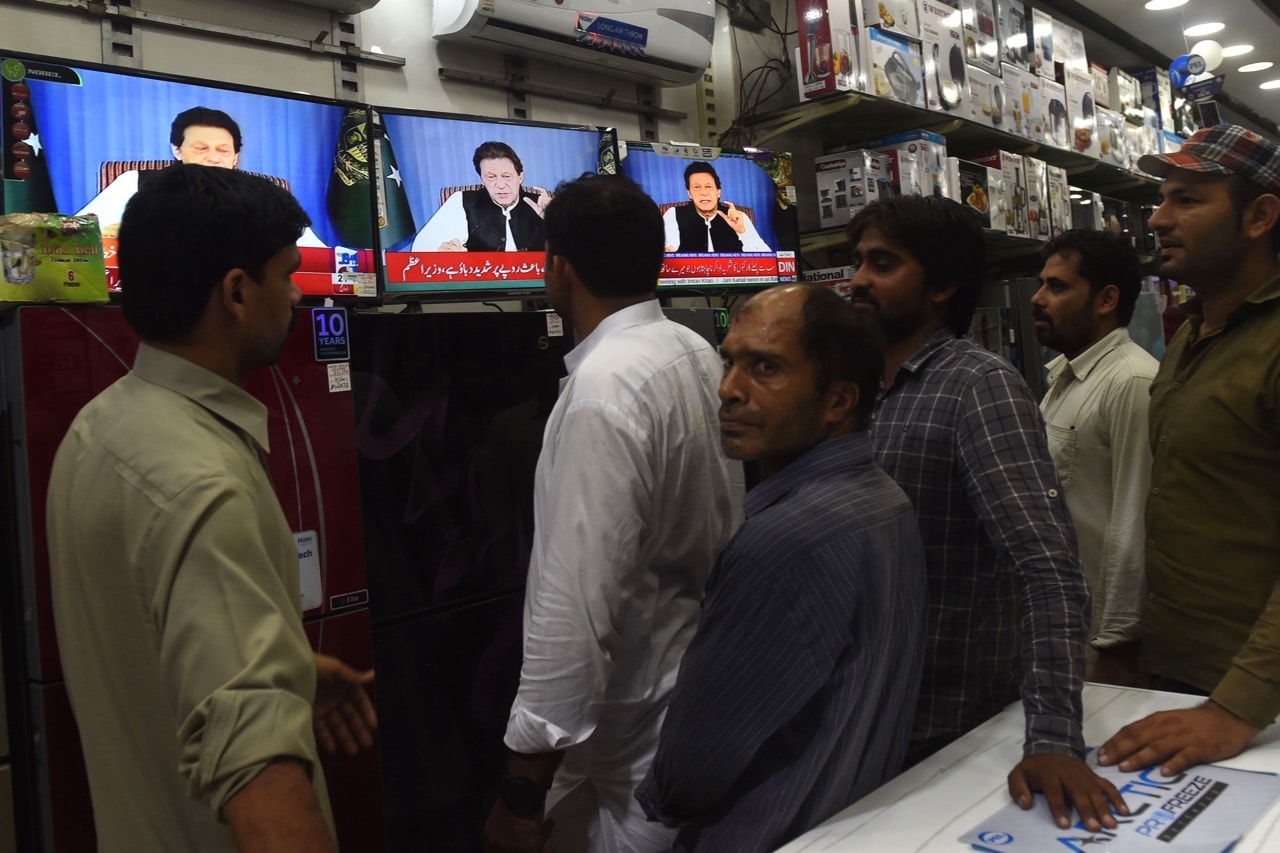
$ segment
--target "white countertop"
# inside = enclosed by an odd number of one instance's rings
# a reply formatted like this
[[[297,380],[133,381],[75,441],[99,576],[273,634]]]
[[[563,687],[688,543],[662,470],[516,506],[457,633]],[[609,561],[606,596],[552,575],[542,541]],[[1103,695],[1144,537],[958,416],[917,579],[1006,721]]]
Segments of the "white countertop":
[[[971,848],[956,840],[1009,803],[1006,776],[1021,758],[1024,726],[1022,704],[1016,703],[991,720],[782,848],[779,853],[842,851],[907,853],[913,851],[965,851]],[[1085,742],[1092,748],[1100,745],[1125,725],[1155,711],[1197,705],[1203,699],[1179,694],[1087,684],[1083,692]],[[1241,755],[1217,764],[1247,770],[1280,772],[1280,724],[1274,724],[1259,735]],[[1280,850],[1280,802],[1270,809],[1233,849],[1233,853],[1257,853]]]

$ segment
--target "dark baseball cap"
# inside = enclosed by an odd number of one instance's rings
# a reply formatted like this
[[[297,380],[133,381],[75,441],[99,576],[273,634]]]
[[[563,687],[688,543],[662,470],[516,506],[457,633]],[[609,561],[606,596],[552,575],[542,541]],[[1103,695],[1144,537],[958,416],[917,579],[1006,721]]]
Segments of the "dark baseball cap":
[[[1204,173],[1241,176],[1257,183],[1268,192],[1280,195],[1280,146],[1255,132],[1237,125],[1220,124],[1212,127],[1201,129],[1188,138],[1179,151],[1173,153],[1144,155],[1138,161],[1138,167],[1143,171],[1159,177],[1166,177],[1171,169],[1175,168]]]

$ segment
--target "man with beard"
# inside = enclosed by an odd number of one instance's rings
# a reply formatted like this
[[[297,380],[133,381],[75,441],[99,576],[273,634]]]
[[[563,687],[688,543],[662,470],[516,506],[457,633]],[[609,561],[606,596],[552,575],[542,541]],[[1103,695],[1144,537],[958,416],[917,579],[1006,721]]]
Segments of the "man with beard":
[[[296,242],[309,220],[290,194],[266,180],[231,169],[176,164],[142,187],[125,208],[120,237],[119,268],[129,283],[122,299],[125,318],[142,340],[133,369],[82,408],[56,453],[49,484],[47,511],[51,583],[60,654],[88,771],[98,843],[102,850],[335,850],[332,821],[316,745],[337,736],[349,749],[372,745],[373,708],[362,686],[373,679],[311,650],[301,623],[297,542],[280,508],[264,463],[268,432],[266,407],[241,387],[248,372],[274,364],[282,354],[301,294],[290,278],[300,263]]]
[[[1125,727],[1099,749],[1099,762],[1130,771],[1160,763],[1165,776],[1191,765],[1237,755],[1280,711],[1280,491],[1280,226],[1280,146],[1240,126],[1220,125],[1194,133],[1177,153],[1143,156],[1140,168],[1165,178],[1151,226],[1159,238],[1163,274],[1193,288],[1197,297],[1183,306],[1188,318],[1170,342],[1152,387],[1150,425],[1153,466],[1146,518],[1146,571],[1149,591],[1142,615],[1143,662],[1160,688],[1208,696],[1204,704],[1184,710],[1158,713]]]
[[[1058,826],[1068,828],[1073,805],[1089,830],[1116,826],[1108,805],[1127,813],[1116,787],[1095,775],[1084,762],[1081,701],[1089,594],[1077,559],[1075,537],[1047,447],[1043,421],[1029,387],[1009,363],[961,336],[968,330],[983,282],[986,258],[982,231],[975,218],[959,204],[940,197],[901,197],[868,205],[851,220],[848,232],[857,273],[851,285],[854,306],[873,312],[886,336],[886,371],[873,425],[877,462],[910,496],[921,525],[928,576],[929,607],[925,664],[909,762],[923,759],[1021,697],[1026,715],[1025,756],[1009,775],[1009,792],[1023,808],[1031,808],[1035,791],[1044,793]]]
[[[1062,353],[1047,365],[1050,389],[1040,404],[1048,432],[1049,446],[1077,533],[1081,562],[1093,601],[1087,681],[1137,686],[1138,682],[1138,620],[1143,590],[1143,524],[1152,461],[1146,425],[1151,385],[1159,362],[1131,339],[1128,329],[1140,289],[1140,263],[1135,249],[1126,238],[1105,231],[1073,229],[1052,240],[1042,251],[1044,266],[1031,304],[1038,342]]]

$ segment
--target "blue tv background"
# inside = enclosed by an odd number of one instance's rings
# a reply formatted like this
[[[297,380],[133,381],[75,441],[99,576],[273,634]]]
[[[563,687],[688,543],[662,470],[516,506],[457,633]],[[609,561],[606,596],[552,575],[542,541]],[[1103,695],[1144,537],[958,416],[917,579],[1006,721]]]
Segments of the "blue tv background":
[[[757,232],[765,242],[776,250],[780,247],[775,220],[776,189],[772,178],[759,166],[739,154],[724,152],[712,164],[720,180],[722,192],[721,202],[752,207]],[[621,171],[642,186],[657,204],[689,201],[683,175],[686,165],[693,161],[678,157],[661,155],[647,148],[631,143],[621,161]]]
[[[340,243],[330,224],[324,201],[344,110],[340,105],[87,69],[60,62],[80,73],[82,86],[28,79],[40,141],[44,147],[59,212],[76,213],[99,193],[98,178],[101,163],[116,160],[174,159],[169,139],[171,121],[181,111],[198,105],[226,111],[240,126],[243,142],[238,168],[283,178],[313,221],[313,230],[328,246]]]
[[[524,170],[524,187],[540,186],[552,192],[561,181],[598,171],[600,130],[563,127],[548,127],[425,115],[398,114],[379,109],[384,128],[393,148],[417,229],[422,229],[439,207],[439,195],[442,187],[481,183],[472,161],[474,150],[485,141],[500,141],[509,144],[519,157]],[[407,251],[412,242],[412,236],[396,245],[383,245],[386,251]]]

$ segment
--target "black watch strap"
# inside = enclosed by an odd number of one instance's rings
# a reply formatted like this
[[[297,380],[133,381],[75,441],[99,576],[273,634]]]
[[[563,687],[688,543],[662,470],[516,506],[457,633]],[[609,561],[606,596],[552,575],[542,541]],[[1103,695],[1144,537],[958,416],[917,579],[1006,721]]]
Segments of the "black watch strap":
[[[508,809],[517,817],[529,819],[541,816],[549,788],[527,777],[504,774],[499,793],[500,797]]]

